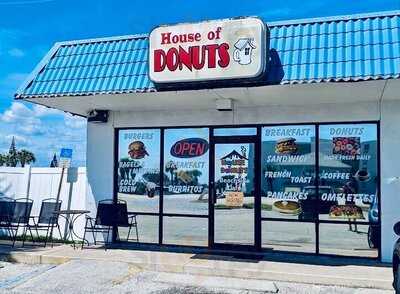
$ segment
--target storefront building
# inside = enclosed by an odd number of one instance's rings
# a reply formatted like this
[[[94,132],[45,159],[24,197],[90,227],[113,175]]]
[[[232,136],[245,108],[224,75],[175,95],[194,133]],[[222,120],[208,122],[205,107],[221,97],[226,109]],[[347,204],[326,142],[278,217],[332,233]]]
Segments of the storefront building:
[[[16,98],[59,109],[88,118],[87,143],[87,164],[89,187],[86,201],[95,207],[95,201],[112,198],[127,201],[129,211],[138,215],[139,242],[163,245],[197,246],[223,250],[285,251],[367,257],[390,261],[395,237],[392,231],[393,224],[400,219],[400,157],[397,150],[400,142],[400,10],[380,13],[276,22],[264,22],[257,18],[243,18],[156,27],[150,34],[57,43],[51,50],[16,94]]]

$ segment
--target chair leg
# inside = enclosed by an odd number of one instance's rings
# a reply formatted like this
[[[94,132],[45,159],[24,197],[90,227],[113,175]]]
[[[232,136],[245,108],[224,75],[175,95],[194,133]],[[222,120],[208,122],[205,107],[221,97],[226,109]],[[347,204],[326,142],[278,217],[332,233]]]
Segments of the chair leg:
[[[136,238],[137,242],[139,242],[138,227],[138,225],[137,220],[135,215],[135,224],[136,234]]]
[[[132,223],[131,225],[130,223],[127,237],[127,241],[129,241],[130,231],[131,233]]]
[[[35,243],[35,242],[32,231],[30,227],[28,227],[28,229],[30,233],[31,239],[32,237],[32,242]]]
[[[28,227],[24,226],[22,238],[22,247],[24,247],[25,241],[26,240],[27,228]]]
[[[51,241],[50,239],[51,243],[51,247],[53,248],[54,242],[54,238],[53,234],[54,236],[53,231],[55,226],[52,224],[52,226],[51,230],[52,234],[50,235]]]
[[[108,227],[106,239],[104,243],[105,247],[105,250],[107,250],[107,245],[109,238],[109,233],[111,228],[109,227]]]
[[[97,245],[96,237],[96,233],[92,230],[93,237],[94,241],[94,245]]]
[[[12,243],[12,247],[16,246],[15,245],[16,240],[18,231],[18,226],[16,230],[15,229],[15,234],[13,234],[13,230],[14,229],[10,228],[11,232]]]
[[[36,234],[38,242],[40,240],[39,231],[37,227],[35,227]]]
[[[50,226],[47,230],[44,244],[44,247],[48,246],[47,245],[48,240],[49,236]]]
[[[6,226],[8,227],[6,229],[10,237],[10,241],[12,241],[14,237],[13,238],[13,233],[10,227]]]
[[[60,239],[61,241],[63,238],[62,234],[60,228],[60,227],[57,223],[57,228],[59,233]]]
[[[83,251],[85,241],[86,231],[86,225],[84,231],[84,232],[82,240],[82,244],[81,248]]]

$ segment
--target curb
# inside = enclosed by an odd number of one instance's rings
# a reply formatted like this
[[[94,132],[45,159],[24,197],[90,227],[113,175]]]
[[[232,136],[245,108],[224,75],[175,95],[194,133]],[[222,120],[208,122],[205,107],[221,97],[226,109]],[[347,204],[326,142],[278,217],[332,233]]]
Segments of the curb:
[[[2,261],[18,263],[31,264],[46,264],[59,265],[67,262],[73,259],[73,258],[55,256],[51,256],[34,254],[23,253],[19,252],[21,253],[0,253],[0,260]]]
[[[393,290],[391,280],[380,279],[377,276],[376,279],[366,278],[355,278],[339,276],[333,276],[317,274],[297,273],[291,273],[275,271],[247,269],[243,268],[239,269],[226,268],[222,267],[217,268],[208,266],[198,265],[192,265],[188,263],[182,264],[139,262],[119,260],[112,261],[126,263],[135,266],[142,270],[146,270],[171,273],[189,274],[194,275],[227,277],[231,278],[252,279],[273,281],[299,283],[329,286],[338,286],[354,288],[365,288],[387,290]],[[93,258],[71,257],[37,254],[19,252],[17,253],[0,253],[0,260],[10,262],[30,264],[46,264],[59,265],[74,260],[111,260],[103,258]]]

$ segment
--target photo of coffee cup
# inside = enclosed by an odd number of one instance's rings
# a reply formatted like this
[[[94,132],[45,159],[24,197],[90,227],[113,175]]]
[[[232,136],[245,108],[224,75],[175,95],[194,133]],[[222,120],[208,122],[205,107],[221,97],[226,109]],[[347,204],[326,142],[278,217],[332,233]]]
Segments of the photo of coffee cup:
[[[361,169],[357,171],[355,175],[356,180],[358,180],[360,182],[365,182],[370,180],[370,172],[369,174],[368,170],[364,169]]]

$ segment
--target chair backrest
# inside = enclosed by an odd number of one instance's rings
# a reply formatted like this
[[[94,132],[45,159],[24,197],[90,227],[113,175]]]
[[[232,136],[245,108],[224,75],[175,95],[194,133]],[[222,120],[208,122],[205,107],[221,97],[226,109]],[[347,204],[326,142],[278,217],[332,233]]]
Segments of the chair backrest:
[[[55,198],[50,198],[48,199],[44,199],[42,202],[40,211],[39,216],[38,223],[55,224],[59,223],[58,222],[58,215],[53,214],[55,211],[59,211],[61,208],[62,201],[60,199],[57,203]]]
[[[11,198],[7,197],[1,197],[0,200],[0,222],[5,223],[3,222],[9,223],[7,222],[11,222],[14,211],[15,205],[15,200]]]
[[[15,204],[12,218],[12,222],[17,223],[23,223],[27,224],[29,221],[29,219],[31,212],[33,204],[33,200],[24,198],[20,198],[15,200]]]
[[[96,225],[107,226],[121,226],[128,225],[128,218],[127,207],[126,202],[119,201],[115,203],[110,199],[99,201],[97,210],[96,219]]]
[[[116,205],[116,209],[117,211],[115,217],[116,225],[119,226],[127,226],[129,225],[128,216],[127,206],[126,202],[119,200],[117,204],[114,205]]]

